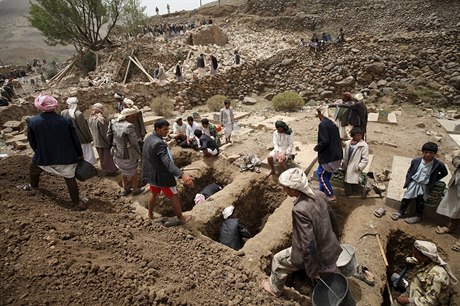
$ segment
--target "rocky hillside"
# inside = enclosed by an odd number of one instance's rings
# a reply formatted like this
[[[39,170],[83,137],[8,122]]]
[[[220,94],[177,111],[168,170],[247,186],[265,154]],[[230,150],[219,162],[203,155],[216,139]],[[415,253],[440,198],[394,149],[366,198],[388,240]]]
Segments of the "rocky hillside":
[[[452,0],[407,0],[403,1],[395,0],[352,0],[348,1],[334,0],[252,0],[247,3],[246,8],[249,12],[265,16],[270,15],[274,16],[283,15],[296,15],[301,16],[305,14],[317,16],[317,31],[324,31],[336,30],[341,27],[353,32],[388,33],[407,31],[421,31],[448,30],[459,26],[460,1]]]

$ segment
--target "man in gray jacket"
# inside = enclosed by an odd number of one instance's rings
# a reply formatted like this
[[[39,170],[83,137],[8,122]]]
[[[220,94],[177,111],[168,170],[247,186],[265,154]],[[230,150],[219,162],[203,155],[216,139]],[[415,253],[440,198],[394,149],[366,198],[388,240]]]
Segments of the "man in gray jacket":
[[[307,178],[304,172],[296,167],[285,171],[279,176],[279,181],[282,186],[284,191],[290,196],[296,198],[292,212],[292,223],[293,229],[292,242],[292,246],[277,253],[273,258],[270,278],[262,283],[263,288],[272,295],[277,296],[281,295],[287,276],[291,273],[298,270],[305,269],[306,274],[313,279],[317,279],[321,273],[334,272],[336,269],[336,262],[342,250],[337,238],[337,224],[331,208],[322,192],[314,191],[310,188]]]
[[[142,178],[146,180],[150,185],[150,192],[148,200],[148,217],[153,220],[153,209],[158,195],[162,192],[166,197],[171,199],[172,205],[178,219],[184,223],[191,220],[191,215],[183,215],[176,187],[176,177],[181,178],[186,186],[193,187],[193,181],[191,177],[186,174],[175,165],[170,151],[163,138],[167,136],[169,132],[169,122],[165,119],[157,119],[154,124],[154,132],[146,138],[142,155]]]

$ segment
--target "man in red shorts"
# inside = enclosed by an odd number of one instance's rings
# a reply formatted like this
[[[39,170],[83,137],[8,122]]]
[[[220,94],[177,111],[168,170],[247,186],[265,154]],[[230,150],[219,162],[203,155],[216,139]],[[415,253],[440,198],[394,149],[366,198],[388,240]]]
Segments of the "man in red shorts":
[[[169,122],[165,119],[157,119],[154,124],[154,132],[146,138],[143,149],[142,156],[142,176],[150,185],[150,192],[148,200],[148,217],[153,220],[153,209],[158,195],[162,192],[166,197],[171,199],[172,205],[178,219],[184,223],[191,220],[191,215],[183,215],[176,187],[176,177],[182,179],[185,185],[189,187],[193,187],[193,181],[191,177],[186,174],[175,165],[169,149],[163,138],[167,136],[169,132]]]

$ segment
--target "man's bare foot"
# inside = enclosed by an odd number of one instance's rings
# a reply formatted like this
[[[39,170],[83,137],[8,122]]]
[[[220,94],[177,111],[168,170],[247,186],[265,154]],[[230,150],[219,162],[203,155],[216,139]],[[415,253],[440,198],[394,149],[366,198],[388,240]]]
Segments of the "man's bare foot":
[[[262,281],[261,285],[264,290],[274,297],[276,297],[278,296],[274,293],[272,288],[268,280],[263,280],[265,281]]]
[[[335,199],[337,199],[335,195],[331,195],[333,196],[328,196],[326,197],[328,201],[333,202],[337,200]]]
[[[148,216],[148,218],[152,220],[154,219],[153,215],[153,211],[151,214],[149,211]]]
[[[177,218],[180,220],[186,223],[187,222],[189,222],[192,218],[192,216],[188,215],[183,215],[182,218]]]

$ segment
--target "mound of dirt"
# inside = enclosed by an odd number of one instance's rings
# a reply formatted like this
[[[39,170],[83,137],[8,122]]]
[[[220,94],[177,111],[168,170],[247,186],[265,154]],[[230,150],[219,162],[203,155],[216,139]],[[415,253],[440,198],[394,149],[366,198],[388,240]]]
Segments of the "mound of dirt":
[[[259,289],[259,283],[250,272],[244,270],[240,258],[232,251],[208,240],[199,239],[183,229],[169,229],[134,214],[127,201],[120,199],[112,185],[99,177],[79,184],[81,193],[91,198],[88,211],[80,212],[71,210],[69,196],[63,179],[43,173],[39,191],[20,191],[14,186],[27,182],[30,158],[26,156],[14,156],[0,161],[0,230],[2,234],[0,238],[0,272],[3,278],[0,294],[3,303],[12,305],[27,304],[126,304],[145,305],[158,304],[181,305],[207,305],[226,304],[230,305],[253,304],[266,305],[271,303],[271,299]],[[292,304],[281,300],[280,304]]]

